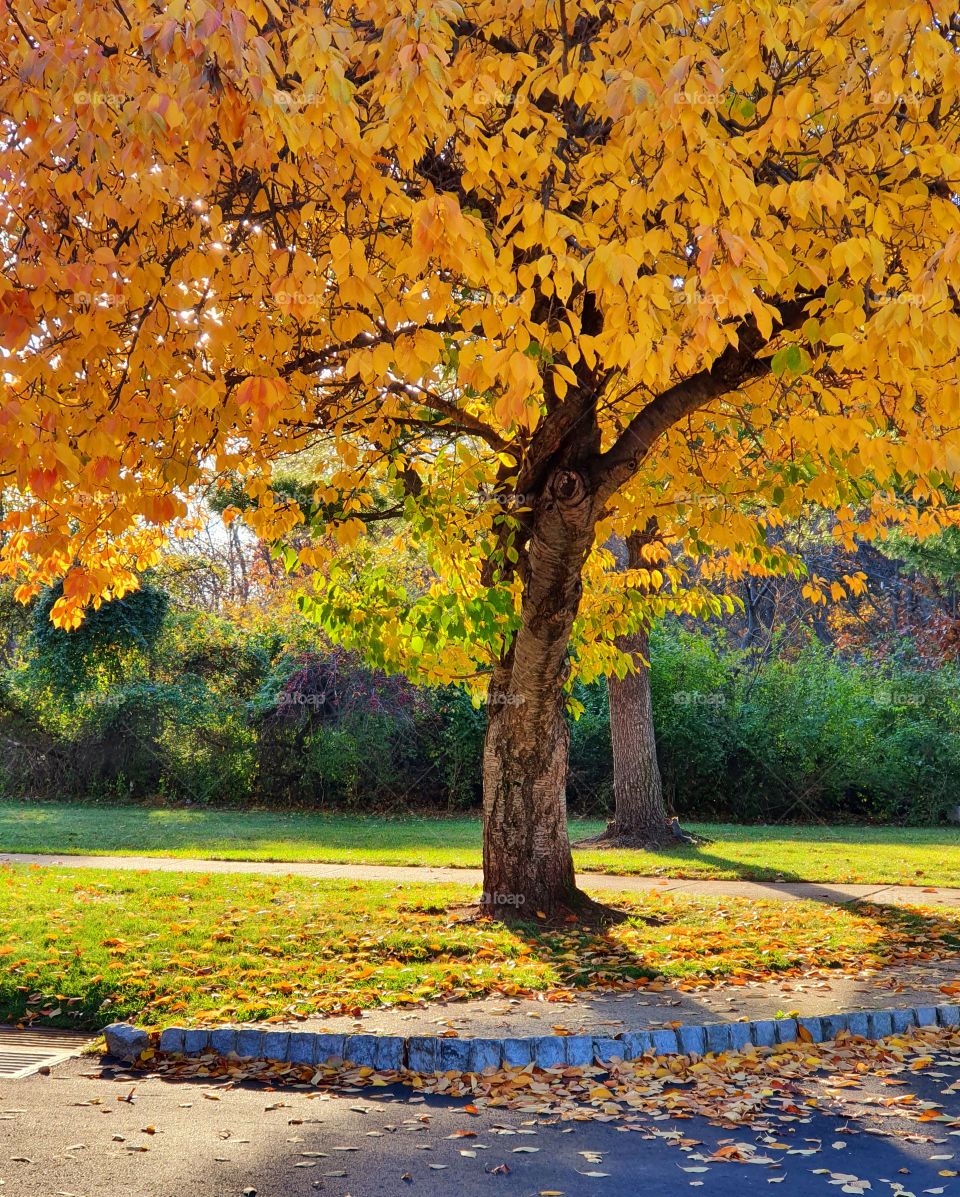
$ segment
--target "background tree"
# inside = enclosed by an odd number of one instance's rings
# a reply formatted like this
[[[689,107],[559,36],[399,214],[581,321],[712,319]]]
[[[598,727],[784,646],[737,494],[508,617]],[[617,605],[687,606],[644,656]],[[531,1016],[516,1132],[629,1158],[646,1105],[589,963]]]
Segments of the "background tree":
[[[652,846],[674,840],[665,802],[657,751],[650,681],[649,623],[644,619],[634,632],[621,634],[614,641],[616,648],[629,658],[630,669],[621,677],[611,672],[608,682],[609,719],[613,768],[614,816],[603,834],[590,842],[596,844]],[[610,546],[622,568],[639,572],[647,563],[642,552],[654,540],[656,525],[652,520],[645,530],[632,532],[623,542]]]
[[[186,507],[189,491],[231,471],[257,501],[250,523],[268,541],[289,533],[303,512],[270,491],[271,464],[320,441],[339,464],[314,498],[346,514],[299,557],[313,566],[364,532],[361,518],[388,486],[446,589],[424,586],[427,635],[408,645],[410,667],[490,674],[485,759],[485,889],[495,910],[556,915],[587,906],[575,886],[563,805],[567,747],[563,691],[574,665],[589,674],[611,657],[603,646],[571,663],[589,558],[605,540],[751,476],[763,502],[789,516],[811,501],[834,511],[840,540],[874,537],[896,518],[914,535],[937,531],[955,516],[942,489],[960,470],[955,358],[960,247],[957,24],[951,4],[811,1],[761,6],[590,0],[575,4],[383,0],[303,6],[282,0],[188,1],[159,12],[145,0],[90,6],[71,0],[39,0],[1,16],[5,282],[0,301],[0,339],[8,355],[0,411],[0,470],[22,498],[6,511],[3,569],[23,575],[22,597],[63,576],[54,621],[74,627],[91,601],[130,590]],[[753,523],[718,505],[701,518],[692,552],[764,552]],[[385,607],[376,635],[386,656],[410,619]],[[464,501],[481,492],[495,499],[480,509]]]
[[[599,847],[654,847],[695,841],[669,814],[658,759],[651,687],[650,633],[654,617],[668,613],[705,620],[742,610],[751,629],[753,613],[748,600],[755,590],[782,585],[785,577],[806,576],[806,562],[782,536],[765,554],[728,552],[711,558],[705,567],[700,561],[685,561],[681,554],[690,529],[682,536],[674,529],[673,553],[662,540],[656,517],[651,517],[644,528],[631,531],[624,540],[613,536],[608,546],[622,575],[634,608],[630,631],[614,637],[613,648],[623,655],[623,665],[608,668],[609,717],[613,766],[614,815],[603,834],[584,842]],[[737,512],[738,516],[756,521],[756,545],[764,536],[769,516],[747,501]],[[845,584],[837,583],[839,591],[859,593],[863,582],[852,570],[842,574]],[[593,634],[602,638],[611,616],[604,610]],[[734,512],[735,497],[728,497],[728,511]],[[622,614],[612,622],[623,623]],[[661,589],[669,583],[669,594]]]

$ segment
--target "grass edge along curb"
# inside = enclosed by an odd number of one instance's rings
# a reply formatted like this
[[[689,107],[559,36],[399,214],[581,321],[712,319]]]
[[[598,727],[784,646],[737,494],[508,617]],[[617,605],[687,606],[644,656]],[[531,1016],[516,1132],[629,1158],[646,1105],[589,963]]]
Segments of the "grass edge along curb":
[[[873,1040],[923,1027],[960,1027],[960,1005],[940,1005],[831,1014],[807,1017],[680,1025],[676,1027],[626,1032],[614,1038],[586,1035],[486,1038],[357,1034],[348,1035],[240,1027],[198,1028],[171,1027],[160,1032],[143,1030],[125,1022],[108,1025],[104,1031],[108,1054],[128,1063],[137,1061],[145,1050],[192,1056],[212,1051],[221,1056],[315,1065],[336,1061],[380,1071],[443,1072],[481,1072],[489,1068],[534,1066],[586,1066],[639,1059],[646,1055],[701,1055],[739,1050],[748,1046],[769,1047],[796,1041],[828,1042],[842,1033]]]

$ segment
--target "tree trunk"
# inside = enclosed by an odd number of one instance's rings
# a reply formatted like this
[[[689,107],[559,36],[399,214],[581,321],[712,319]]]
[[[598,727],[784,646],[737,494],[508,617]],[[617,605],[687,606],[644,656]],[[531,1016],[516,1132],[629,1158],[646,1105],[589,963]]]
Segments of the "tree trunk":
[[[646,842],[662,840],[668,832],[669,819],[665,805],[660,771],[657,756],[650,683],[648,631],[644,629],[616,640],[617,646],[634,659],[636,669],[621,680],[611,676],[608,683],[610,727],[613,762],[615,815],[604,836],[615,840]]]
[[[483,761],[484,817],[484,891],[482,903],[487,912],[501,919],[561,918],[572,912],[601,912],[576,887],[566,820],[566,785],[569,733],[564,719],[564,682],[568,674],[568,643],[582,592],[581,572],[593,540],[598,505],[583,475],[572,469],[558,469],[549,477],[534,510],[532,529],[521,571],[523,594],[519,627],[509,649],[495,671],[488,694],[488,718]]]
[[[635,669],[621,679],[611,676],[608,681],[609,711],[614,784],[615,816],[600,835],[582,842],[597,847],[650,847],[693,841],[694,837],[681,830],[676,819],[668,816],[657,754],[649,668],[649,626],[644,622],[636,632],[615,638],[617,647],[632,658]],[[612,537],[610,547],[623,568],[635,570],[644,566],[643,548],[654,540],[657,534],[657,524],[651,519],[644,530],[633,531],[624,542]]]
[[[484,793],[484,903],[490,912],[502,918],[554,917],[578,903],[566,818],[566,782],[569,735],[558,694],[544,697],[542,705],[537,711],[503,701],[490,706],[484,749],[483,781]]]

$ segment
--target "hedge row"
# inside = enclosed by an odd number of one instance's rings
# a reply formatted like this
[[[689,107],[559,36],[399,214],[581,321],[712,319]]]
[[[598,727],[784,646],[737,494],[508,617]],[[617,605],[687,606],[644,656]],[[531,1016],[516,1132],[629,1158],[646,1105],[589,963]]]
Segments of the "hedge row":
[[[318,807],[467,809],[479,805],[484,712],[456,689],[428,690],[371,672],[341,651],[293,650],[203,615],[177,616],[148,644],[120,639],[106,656],[99,648],[87,658],[55,637],[32,641],[24,657],[0,676],[0,780],[7,794],[65,798],[165,798],[204,804],[250,804]],[[661,767],[670,799],[680,816],[749,821],[815,817],[923,823],[942,819],[960,800],[960,670],[953,666],[929,672],[905,661],[853,662],[815,643],[788,656],[751,657],[728,646],[718,637],[666,624],[652,638],[652,682]],[[585,711],[571,726],[569,807],[582,814],[608,811],[613,791],[606,686],[599,684],[576,690]],[[70,652],[69,670],[56,654]]]

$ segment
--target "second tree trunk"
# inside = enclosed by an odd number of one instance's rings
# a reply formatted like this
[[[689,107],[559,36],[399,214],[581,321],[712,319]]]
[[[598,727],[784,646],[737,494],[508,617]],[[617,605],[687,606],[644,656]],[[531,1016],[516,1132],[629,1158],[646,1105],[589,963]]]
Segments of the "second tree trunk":
[[[657,754],[650,682],[648,632],[644,629],[616,640],[618,647],[633,658],[636,669],[621,680],[611,676],[608,683],[611,743],[613,759],[615,814],[604,838],[630,841],[651,842],[671,838]]]

